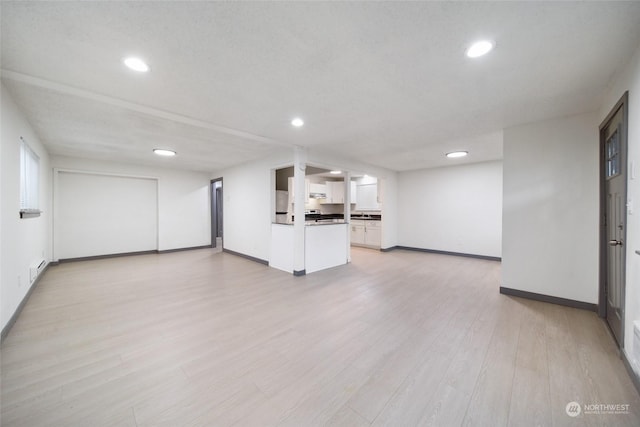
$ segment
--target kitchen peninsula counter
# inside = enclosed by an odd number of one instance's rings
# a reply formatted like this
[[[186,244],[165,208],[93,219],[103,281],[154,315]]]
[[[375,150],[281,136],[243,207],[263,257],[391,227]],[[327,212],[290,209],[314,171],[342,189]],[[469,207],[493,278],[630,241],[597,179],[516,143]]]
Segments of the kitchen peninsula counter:
[[[347,246],[348,238],[348,224],[342,219],[341,222],[316,222],[304,224],[304,244],[305,273],[309,273],[337,266],[346,264],[348,260]],[[294,228],[292,223],[283,224],[273,223],[272,225],[270,266],[290,273],[294,272]]]

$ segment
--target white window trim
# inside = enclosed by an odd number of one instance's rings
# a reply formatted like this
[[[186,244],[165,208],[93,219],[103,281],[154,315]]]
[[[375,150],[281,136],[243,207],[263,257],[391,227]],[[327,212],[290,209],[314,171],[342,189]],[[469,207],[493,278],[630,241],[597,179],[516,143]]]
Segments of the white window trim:
[[[39,208],[40,164],[39,157],[29,146],[22,136],[20,138],[21,142],[20,147],[20,218],[27,218],[40,216],[41,212]]]

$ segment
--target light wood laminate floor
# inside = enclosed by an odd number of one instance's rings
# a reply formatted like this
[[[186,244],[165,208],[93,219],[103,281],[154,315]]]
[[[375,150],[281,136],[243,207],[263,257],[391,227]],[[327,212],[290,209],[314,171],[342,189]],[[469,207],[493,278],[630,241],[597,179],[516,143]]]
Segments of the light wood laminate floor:
[[[298,278],[230,254],[204,250],[67,263],[49,269],[3,344],[1,352],[1,426],[336,426],[640,426],[640,400],[602,322],[594,313],[500,295],[500,266],[498,262],[397,250],[385,253],[354,247],[352,264]],[[587,404],[629,404],[629,414],[567,416],[565,406],[572,401]]]

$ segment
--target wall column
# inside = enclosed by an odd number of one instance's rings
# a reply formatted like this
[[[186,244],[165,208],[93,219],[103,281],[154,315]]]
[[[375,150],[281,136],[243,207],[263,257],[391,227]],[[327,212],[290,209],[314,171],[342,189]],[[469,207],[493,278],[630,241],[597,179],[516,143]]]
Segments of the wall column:
[[[347,224],[346,247],[347,258],[347,262],[351,262],[350,241],[351,227],[350,223],[351,209],[351,173],[348,171],[344,171],[344,219]]]
[[[306,190],[305,182],[307,154],[305,147],[296,146],[294,153],[294,247],[294,259],[293,265],[294,275],[305,275],[305,214]]]

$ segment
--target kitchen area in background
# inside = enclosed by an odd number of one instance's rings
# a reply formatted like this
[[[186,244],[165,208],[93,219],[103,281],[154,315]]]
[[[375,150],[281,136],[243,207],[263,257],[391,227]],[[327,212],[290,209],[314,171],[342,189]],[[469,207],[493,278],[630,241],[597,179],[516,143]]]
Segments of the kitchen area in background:
[[[382,232],[382,187],[377,178],[362,174],[353,174],[342,171],[326,169],[306,165],[304,175],[304,188],[298,190],[295,185],[294,166],[274,170],[275,179],[270,266],[300,275],[345,264],[350,260],[350,246],[359,246],[374,249],[380,249]],[[304,230],[295,232],[295,201],[300,199],[298,191],[304,191]],[[301,252],[295,251],[296,234],[303,235],[304,247],[304,272],[298,272],[293,269],[296,252],[300,257]]]
[[[307,166],[305,181],[305,224],[309,226],[344,223],[349,224],[350,240],[352,246],[358,246],[379,249],[381,245],[382,201],[382,186],[378,179],[364,174],[352,174],[349,181],[350,201],[350,217],[345,219],[345,195],[346,187],[344,183],[345,172],[341,171],[324,169],[311,166]],[[293,179],[294,171],[292,167],[276,170],[276,211],[275,222],[281,224],[293,224],[294,216],[293,212],[295,191]]]

